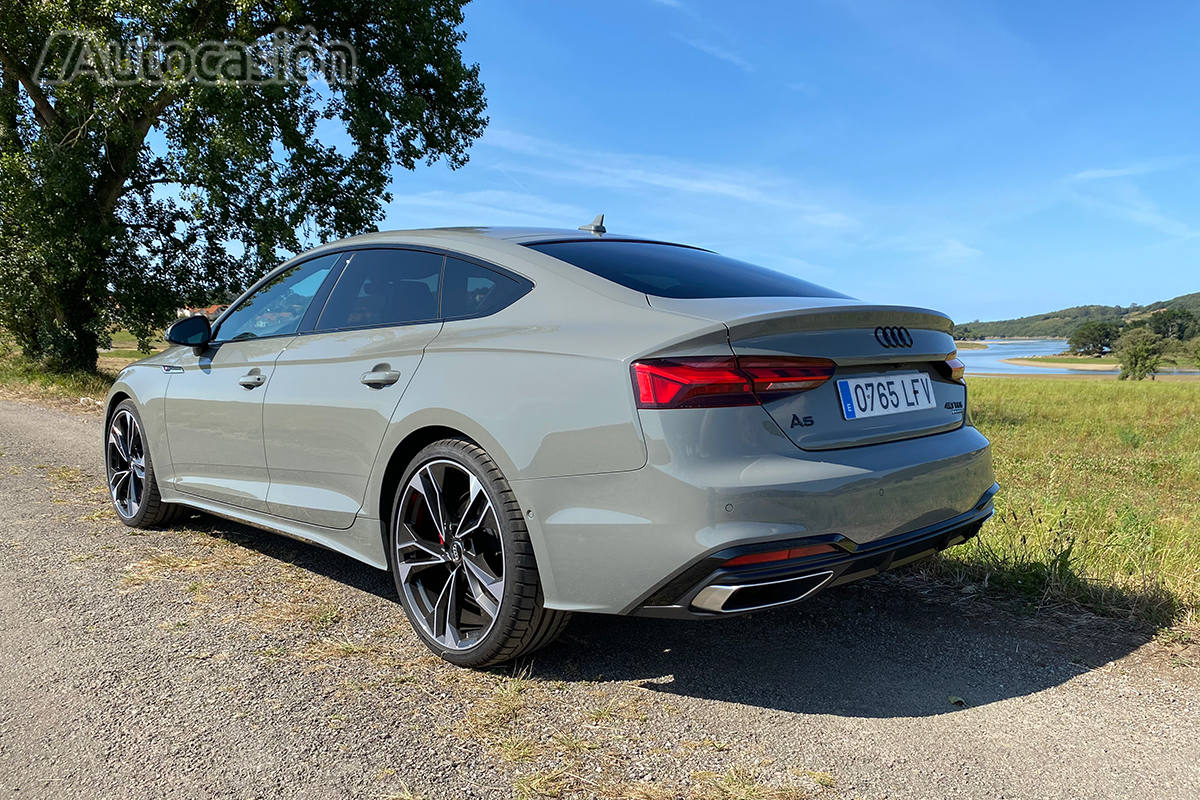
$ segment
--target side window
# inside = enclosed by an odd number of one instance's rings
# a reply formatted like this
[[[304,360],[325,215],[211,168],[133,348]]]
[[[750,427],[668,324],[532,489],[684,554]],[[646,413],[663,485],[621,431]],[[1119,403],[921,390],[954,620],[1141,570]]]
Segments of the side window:
[[[296,333],[313,298],[340,257],[340,254],[331,254],[303,262],[277,275],[242,302],[222,320],[215,338],[219,342]]]
[[[447,319],[489,315],[504,308],[516,301],[530,289],[529,284],[515,280],[507,276],[469,262],[447,256],[444,277],[442,301],[442,316]]]
[[[437,254],[399,249],[355,250],[348,253],[346,265],[317,323],[317,331],[411,323],[438,320],[438,291],[443,257]]]

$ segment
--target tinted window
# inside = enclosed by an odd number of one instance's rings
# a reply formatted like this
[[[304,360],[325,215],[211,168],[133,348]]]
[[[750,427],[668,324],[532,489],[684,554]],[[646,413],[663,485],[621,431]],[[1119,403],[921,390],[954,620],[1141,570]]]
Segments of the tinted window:
[[[348,260],[317,323],[317,330],[325,330],[411,323],[438,319],[438,291],[443,257],[437,254],[397,249],[353,250],[346,254]]]
[[[281,273],[262,286],[226,316],[219,326],[215,340],[224,341],[296,333],[313,298],[339,258],[338,253],[308,260]]]
[[[809,297],[848,297],[842,294],[807,281],[762,267],[693,248],[664,244],[610,240],[585,240],[528,245],[532,248],[631,289],[651,295],[674,298],[752,297],[786,296]]]
[[[487,315],[498,311],[514,302],[526,293],[530,287],[528,283],[522,282],[472,263],[448,257],[443,278],[442,316],[446,318],[456,318]]]

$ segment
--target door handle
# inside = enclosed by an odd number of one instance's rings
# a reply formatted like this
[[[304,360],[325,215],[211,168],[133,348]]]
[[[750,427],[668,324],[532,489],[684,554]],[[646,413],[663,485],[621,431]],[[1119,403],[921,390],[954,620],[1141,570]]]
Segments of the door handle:
[[[262,385],[266,380],[266,376],[255,373],[251,373],[241,377],[239,380],[240,385],[248,389],[252,389]]]
[[[401,374],[398,370],[384,369],[378,369],[364,373],[360,378],[360,382],[366,385],[374,387],[382,387],[394,384],[400,379]]]

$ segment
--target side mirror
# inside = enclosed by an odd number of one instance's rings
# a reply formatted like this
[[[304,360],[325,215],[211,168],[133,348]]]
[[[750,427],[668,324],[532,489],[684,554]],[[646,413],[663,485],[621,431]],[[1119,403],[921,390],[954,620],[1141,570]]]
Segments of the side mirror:
[[[168,327],[165,333],[165,339],[172,344],[190,346],[197,349],[204,348],[210,341],[212,337],[211,325],[207,317],[200,315],[196,315],[179,320]]]

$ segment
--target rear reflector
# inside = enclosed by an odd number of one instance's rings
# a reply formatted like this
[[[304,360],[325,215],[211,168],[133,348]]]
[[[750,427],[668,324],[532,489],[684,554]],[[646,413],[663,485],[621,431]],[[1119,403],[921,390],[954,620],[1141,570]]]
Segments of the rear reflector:
[[[740,357],[695,357],[652,359],[634,362],[631,368],[638,408],[699,408],[755,405],[782,396],[808,390],[825,383],[834,373],[835,363],[827,359],[788,357],[744,356]]]
[[[961,360],[957,358],[957,351],[947,355],[943,370],[951,380],[963,382],[965,373],[965,365]]]
[[[832,544],[815,544],[796,548],[758,553],[754,553],[736,557],[725,562],[722,566],[739,566],[762,563],[776,562],[832,552],[836,549]]]

